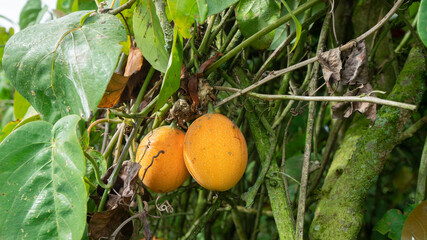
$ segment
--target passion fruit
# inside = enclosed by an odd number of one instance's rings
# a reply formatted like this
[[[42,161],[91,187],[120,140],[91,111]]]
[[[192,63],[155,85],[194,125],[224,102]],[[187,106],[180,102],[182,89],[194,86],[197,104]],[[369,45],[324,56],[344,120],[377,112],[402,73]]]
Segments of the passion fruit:
[[[142,166],[139,172],[139,176],[143,181],[144,185],[154,192],[163,193],[172,191],[182,185],[189,176],[189,174],[186,168],[183,157],[183,145],[185,134],[184,132],[176,128],[168,126],[163,126],[153,130],[144,137],[139,146],[136,155],[136,161]]]
[[[248,155],[247,150],[247,145],[244,137],[239,128],[233,122],[223,115],[216,113],[209,113],[198,118],[191,124],[185,136],[183,152],[185,164],[192,177],[202,186],[207,189],[217,191],[225,191],[231,189],[240,180],[244,173],[246,168]]]

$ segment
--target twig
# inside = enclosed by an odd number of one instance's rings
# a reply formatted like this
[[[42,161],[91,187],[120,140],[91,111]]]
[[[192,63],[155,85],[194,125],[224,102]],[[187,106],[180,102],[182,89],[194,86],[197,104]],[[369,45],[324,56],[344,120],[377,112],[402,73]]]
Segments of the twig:
[[[281,70],[273,71],[266,77],[250,86],[224,99],[217,103],[215,107],[218,107],[233,99],[246,93],[272,80],[273,79],[286,73],[300,68],[317,61],[318,57],[317,56]],[[338,48],[342,51],[352,48],[356,42],[358,42],[364,39],[382,27],[385,22],[395,13],[404,0],[398,0],[390,11],[373,27],[366,32],[355,39],[348,42],[344,45]],[[218,65],[215,63],[211,65],[211,67]],[[219,60],[224,58],[228,53]],[[242,42],[239,46],[243,44]]]
[[[399,141],[400,143],[409,138],[410,138],[420,129],[426,124],[427,124],[427,115],[420,119],[408,128],[401,134]]]
[[[277,57],[282,51],[286,46],[288,46],[291,41],[295,38],[296,34],[296,32],[292,32],[292,34],[288,35],[288,36],[274,51],[263,64],[259,70],[258,71],[254,78],[254,82],[258,81],[269,65],[271,61]],[[327,12],[326,8],[325,8],[309,18],[302,24],[302,29],[304,29],[317,20]]]
[[[286,95],[272,95],[249,92],[247,92],[240,95],[246,94],[249,96],[265,100],[291,100],[304,101],[327,102],[367,102],[382,105],[396,107],[409,110],[416,110],[416,105],[398,102],[369,96],[361,96],[363,97],[355,96],[308,96]],[[224,91],[230,91],[240,93],[244,90],[234,88],[219,86],[214,86],[214,89]]]
[[[127,9],[131,8],[133,4],[136,0],[128,0],[126,3],[117,8],[110,11],[109,12],[110,14],[115,15],[126,9]]]
[[[97,125],[101,123],[107,122],[108,123],[122,123],[123,121],[123,120],[116,118],[115,119],[103,118],[104,119],[99,119],[95,121],[89,126],[87,130],[88,136],[89,139],[90,135],[90,134],[93,128]]]
[[[255,221],[251,237],[251,240],[256,240],[257,238],[257,236],[260,231],[259,227],[260,223],[260,219],[263,213],[263,209],[265,192],[265,187],[266,186],[262,185],[259,199],[257,212],[256,213]]]
[[[298,208],[296,224],[296,240],[303,240],[304,220],[306,203],[307,191],[310,163],[313,141],[313,135],[314,125],[316,114],[316,102],[312,101],[309,103],[308,118],[306,132],[304,155],[301,177],[301,182],[300,186]],[[329,28],[329,24],[332,14],[329,13],[324,20],[319,39],[317,50],[317,56],[323,51],[326,41]],[[311,81],[309,85],[309,91],[310,95],[314,95],[316,93],[317,85],[317,75],[320,68],[320,64],[318,63],[314,64],[312,77]]]
[[[274,23],[259,31],[247,39],[231,50],[226,54],[210,66],[205,72],[205,76],[207,76],[224,63],[237,54],[244,48],[249,46],[252,42],[267,34],[291,19],[290,13],[279,19]],[[294,15],[297,15],[303,12],[307,9],[311,7],[320,0],[312,0],[307,2],[293,11]]]
[[[208,23],[207,30],[206,28],[205,34],[199,47],[198,52],[201,54],[203,54],[206,49],[207,45],[208,44],[211,32],[212,29],[217,15],[214,15],[209,18]]]
[[[293,116],[291,116],[286,126],[283,139],[282,154],[282,159],[281,168],[283,175],[282,175],[285,188],[286,196],[286,197],[288,201],[288,206],[290,210],[290,212],[293,212],[292,206],[292,202],[290,196],[287,178],[286,171],[286,143],[287,137],[289,130],[291,124],[293,119]],[[295,221],[294,216],[292,213],[291,216],[292,221],[294,224],[295,226]]]

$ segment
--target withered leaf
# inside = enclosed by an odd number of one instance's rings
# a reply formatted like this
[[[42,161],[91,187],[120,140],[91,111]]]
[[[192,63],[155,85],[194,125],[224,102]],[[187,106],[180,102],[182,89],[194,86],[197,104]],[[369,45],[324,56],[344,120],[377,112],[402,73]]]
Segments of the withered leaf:
[[[367,118],[374,122],[376,119],[376,104],[364,102],[345,102],[341,103],[336,103],[331,107],[334,118],[338,118],[340,119],[345,118],[349,118],[353,113],[357,111],[363,114]],[[373,90],[371,84],[367,83],[368,84],[362,85],[355,89],[347,92],[344,96],[359,96],[363,94],[370,94]],[[375,94],[371,94],[371,96],[375,96]]]
[[[427,200],[426,200],[422,202],[416,207],[416,208],[411,211],[406,220],[403,227],[402,232],[401,239],[403,240],[422,239],[426,239],[427,235]]]
[[[368,77],[368,71],[367,56],[365,42],[361,41],[356,44],[352,49],[343,52],[345,64],[341,74],[342,78],[342,84],[345,85],[366,84]]]
[[[114,186],[109,195],[109,198],[106,205],[107,209],[112,209],[116,208],[121,205],[128,206],[132,204],[133,198],[137,191],[138,173],[141,167],[141,165],[135,162],[125,161],[122,166],[118,174],[117,179]],[[108,179],[111,175],[115,166],[115,165],[107,170],[106,174],[102,178],[103,183],[107,183]],[[104,189],[99,186],[97,190],[100,195],[102,195]]]
[[[141,68],[143,64],[143,56],[141,52],[138,47],[131,46],[130,51],[129,49],[129,54],[125,70],[124,76],[129,77],[133,74],[139,71],[140,71]]]
[[[322,68],[323,75],[326,82],[327,86],[329,92],[332,93],[334,92],[337,86],[336,85],[340,82],[341,78],[342,63],[341,58],[341,51],[338,49],[340,48],[336,48],[322,53],[317,57]]]
[[[196,75],[191,75],[188,82],[188,91],[192,101],[192,103],[191,107],[192,111],[196,111],[195,110],[199,104],[198,89],[198,79]]]
[[[121,95],[127,84],[129,77],[126,77],[116,73],[113,73],[113,75],[111,79],[103,96],[103,97],[98,105],[98,108],[110,108],[114,106],[119,100]]]
[[[203,77],[204,73],[205,70],[214,62],[215,62],[218,57],[224,55],[220,52],[217,53],[213,56],[207,60],[201,65],[198,73],[197,74],[198,77]]]
[[[99,212],[94,213],[89,222],[88,227],[88,237],[91,239],[108,239],[114,232],[124,221],[130,217],[130,213],[123,207],[117,207],[117,208],[110,210]],[[133,226],[131,221],[122,228],[115,238],[121,240],[130,239],[133,232]]]

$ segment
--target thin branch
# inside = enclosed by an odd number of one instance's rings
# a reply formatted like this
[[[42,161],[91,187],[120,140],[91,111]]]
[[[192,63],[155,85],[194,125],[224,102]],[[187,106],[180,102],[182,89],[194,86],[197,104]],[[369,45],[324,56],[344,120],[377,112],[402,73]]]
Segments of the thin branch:
[[[318,57],[317,56],[281,70],[273,71],[266,77],[263,79],[244,89],[239,92],[232,95],[224,99],[217,103],[215,107],[218,107],[233,99],[254,89],[270,81],[275,78],[280,76],[288,72],[293,71],[300,68],[317,61]],[[358,42],[364,39],[376,31],[383,26],[386,21],[395,13],[404,0],[398,0],[390,11],[386,14],[384,18],[380,20],[377,24],[366,32],[355,39],[350,41],[344,45],[339,48],[342,51],[352,48],[356,42]],[[218,65],[215,63],[211,65],[211,69],[214,65]],[[225,56],[220,59],[221,61]]]
[[[416,122],[404,131],[401,135],[399,141],[400,143],[409,138],[410,138],[420,129],[426,124],[427,124],[427,115],[421,118]]]
[[[127,0],[129,1],[119,7],[108,12],[111,13],[109,14],[115,15],[121,12],[126,9],[130,9],[136,0]]]
[[[301,175],[301,181],[299,195],[298,207],[296,225],[296,240],[303,240],[304,220],[306,204],[307,190],[309,174],[310,162],[311,155],[312,151],[313,140],[314,124],[316,116],[316,102],[312,101],[309,104],[308,113],[308,117],[306,131],[304,154],[304,157]],[[324,48],[328,34],[329,28],[329,23],[331,19],[332,14],[329,13],[324,20],[319,39],[317,50],[317,55],[324,51]],[[320,64],[318,63],[314,64],[312,77],[311,81],[309,85],[309,95],[316,95],[317,83],[318,77],[317,79],[318,72],[320,68]]]
[[[246,94],[249,96],[264,100],[292,100],[303,101],[326,102],[365,102],[394,107],[410,110],[416,110],[416,105],[398,102],[369,96],[308,96],[286,95],[272,95],[249,92],[243,93],[243,89],[239,89],[228,87],[218,86],[214,86],[214,89],[223,91],[227,91],[236,92],[240,95]]]
[[[237,54],[244,48],[249,46],[252,42],[267,34],[290,20],[292,19],[289,13],[279,19],[274,23],[259,31],[235,47],[222,57],[210,66],[208,68],[205,73],[205,76],[207,76],[224,63]],[[315,4],[319,2],[319,0],[312,0],[305,3],[293,11],[294,15],[297,15],[303,12],[307,9],[311,7]]]

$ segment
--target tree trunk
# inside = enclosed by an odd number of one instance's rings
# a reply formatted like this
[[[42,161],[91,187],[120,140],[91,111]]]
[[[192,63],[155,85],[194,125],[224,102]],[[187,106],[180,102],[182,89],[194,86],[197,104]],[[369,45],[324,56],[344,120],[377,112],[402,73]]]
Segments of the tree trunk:
[[[322,189],[323,198],[319,202],[315,213],[315,217],[310,227],[310,239],[356,239],[362,225],[365,199],[370,188],[375,184],[389,154],[397,144],[404,125],[410,119],[411,111],[384,106],[377,112],[377,118],[375,124],[370,128],[359,129],[357,136],[349,129],[339,151],[336,155]],[[412,49],[395,85],[387,99],[414,104],[419,104],[425,89],[425,55],[418,49]],[[337,154],[344,151],[348,152],[345,154]],[[355,124],[363,124],[362,121]]]

